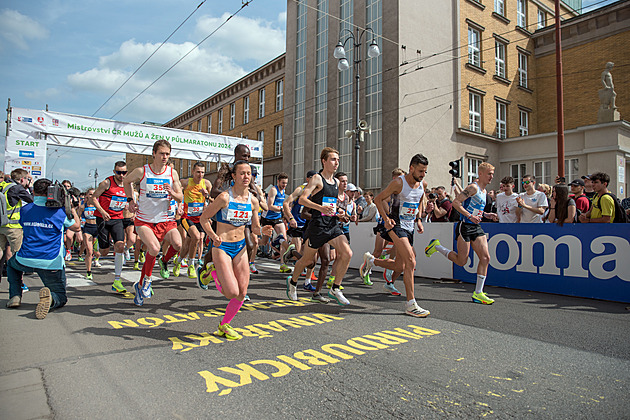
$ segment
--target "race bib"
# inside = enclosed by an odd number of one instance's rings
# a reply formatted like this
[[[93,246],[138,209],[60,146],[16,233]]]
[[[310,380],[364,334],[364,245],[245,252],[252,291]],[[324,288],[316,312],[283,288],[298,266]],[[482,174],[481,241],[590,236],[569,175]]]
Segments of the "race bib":
[[[333,215],[336,215],[337,207],[337,198],[335,197],[328,197],[324,196],[322,199],[322,206],[332,208],[333,210]],[[322,215],[326,215],[323,212]]]
[[[203,211],[204,203],[198,203],[192,202],[194,203],[187,203],[187,215],[190,216],[199,216],[201,215]]]
[[[403,202],[401,205],[399,218],[402,220],[415,220],[418,210],[419,203],[415,202]]]
[[[146,196],[149,198],[167,198],[168,194],[164,187],[165,184],[170,184],[170,181],[168,179],[156,178],[147,178],[146,183],[147,189]]]
[[[95,209],[95,207],[86,207],[84,210],[84,218],[87,219],[91,219],[89,220],[95,219],[94,213]]]
[[[474,209],[471,215],[471,216],[475,216],[479,218],[482,218],[483,214],[483,211],[478,209]]]
[[[110,202],[109,209],[113,211],[120,211],[124,209],[127,204],[127,199],[126,197],[116,196],[112,196]]]
[[[251,217],[251,204],[232,202],[230,202],[228,206],[227,216],[227,220],[234,223],[245,223],[249,221]]]
[[[174,199],[170,201],[169,206],[167,213],[168,218],[175,217],[177,210],[178,205],[176,199],[175,201]]]

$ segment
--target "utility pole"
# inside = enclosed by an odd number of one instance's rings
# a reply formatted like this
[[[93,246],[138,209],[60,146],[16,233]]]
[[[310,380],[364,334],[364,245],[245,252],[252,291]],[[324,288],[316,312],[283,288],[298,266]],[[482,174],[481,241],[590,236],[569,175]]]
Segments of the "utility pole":
[[[95,190],[97,187],[98,173],[98,169],[96,168],[97,169],[90,170],[88,176],[88,177],[93,175],[94,177],[94,186]]]

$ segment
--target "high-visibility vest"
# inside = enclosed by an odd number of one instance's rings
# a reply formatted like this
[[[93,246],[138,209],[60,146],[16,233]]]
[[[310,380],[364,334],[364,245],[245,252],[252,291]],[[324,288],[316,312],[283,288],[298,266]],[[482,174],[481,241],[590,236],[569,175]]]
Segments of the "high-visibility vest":
[[[18,184],[11,182],[7,182],[5,181],[0,183],[0,187],[4,196],[4,200],[6,200],[7,219],[9,219],[9,223],[3,227],[14,228],[18,228],[18,229],[22,227],[19,222],[20,220],[20,212],[22,205],[22,201],[19,199],[15,206],[11,206],[9,202],[7,194],[10,188]]]

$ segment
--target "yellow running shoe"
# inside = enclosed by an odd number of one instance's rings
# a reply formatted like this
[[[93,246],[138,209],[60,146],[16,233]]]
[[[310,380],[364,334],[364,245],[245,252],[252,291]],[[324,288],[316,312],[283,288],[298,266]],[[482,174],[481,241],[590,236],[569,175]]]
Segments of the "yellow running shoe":
[[[177,261],[174,266],[173,269],[173,276],[178,277],[180,274],[181,265],[179,261]],[[190,276],[190,270],[189,272],[189,278]],[[195,276],[196,278],[196,275]]]
[[[125,287],[123,285],[121,281],[122,280],[115,280],[112,285],[112,291],[118,293],[126,293],[127,291]]]
[[[135,261],[133,270],[137,271],[141,271],[140,263]]]
[[[197,278],[194,265],[190,264],[188,268],[188,278]]]
[[[478,293],[474,292],[472,296],[472,301],[475,303],[490,305],[494,303],[494,299],[489,298],[484,292]]]
[[[425,249],[425,254],[428,258],[429,257],[436,252],[437,252],[436,246],[437,246],[441,245],[438,239],[432,239],[428,245]]]
[[[229,340],[238,340],[242,338],[242,336],[231,327],[228,322],[228,324],[219,325],[217,330],[213,333],[215,336],[224,337],[228,339]]]

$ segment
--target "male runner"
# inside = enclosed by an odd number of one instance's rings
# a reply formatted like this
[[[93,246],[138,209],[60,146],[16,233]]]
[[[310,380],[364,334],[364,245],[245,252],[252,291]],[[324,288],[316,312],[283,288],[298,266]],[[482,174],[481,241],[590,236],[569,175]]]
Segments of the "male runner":
[[[320,157],[323,168],[320,173],[314,175],[300,196],[299,203],[304,206],[313,209],[311,220],[306,231],[310,243],[305,247],[303,257],[296,262],[292,276],[288,276],[286,282],[287,297],[292,300],[297,300],[297,281],[300,274],[306,266],[312,263],[316,252],[323,244],[328,243],[334,247],[337,252],[338,264],[336,268],[334,284],[328,294],[330,298],[334,299],[341,305],[349,305],[350,303],[339,289],[348,268],[352,254],[347,239],[338,224],[337,213],[338,180],[333,176],[339,165],[339,152],[331,147],[327,147],[322,150]]]
[[[114,243],[114,281],[112,287],[112,291],[119,293],[124,293],[127,291],[121,282],[120,278],[124,262],[124,237],[123,210],[127,204],[127,196],[123,184],[127,171],[126,163],[123,161],[117,161],[114,165],[114,175],[108,177],[100,183],[93,196],[95,199],[94,201],[96,221],[98,232],[98,245],[101,256],[106,256],[109,252],[110,244],[109,239],[110,235]]]
[[[417,225],[418,233],[423,233],[423,227],[420,217],[422,210],[424,192],[428,184],[423,180],[426,174],[428,164],[428,160],[423,154],[417,154],[411,159],[408,173],[393,180],[375,199],[375,203],[383,220],[386,231],[382,235],[385,240],[394,242],[397,252],[395,259],[377,259],[369,252],[364,253],[364,262],[360,268],[360,273],[363,278],[373,265],[393,270],[399,273],[404,271],[403,278],[407,298],[405,314],[416,317],[426,317],[431,313],[417,304],[414,293],[414,278],[416,263],[416,259],[413,247],[414,225]],[[392,196],[389,215],[385,209],[385,203]]]
[[[167,164],[171,151],[171,144],[165,140],[157,140],[153,146],[153,162],[133,170],[124,180],[124,187],[127,194],[130,211],[137,213],[134,222],[137,233],[147,250],[139,281],[134,284],[135,295],[134,302],[137,306],[142,306],[145,298],[151,297],[151,275],[162,240],[167,240],[171,245],[161,260],[161,271],[166,270],[166,262],[181,248],[181,236],[177,230],[172,200],[182,201],[183,196],[177,172]],[[137,204],[132,197],[132,184],[139,184],[139,191]]]
[[[261,223],[262,226],[272,226],[277,235],[277,239],[280,244],[280,255],[284,256],[289,245],[286,239],[287,235],[286,228],[282,214],[282,206],[286,198],[285,191],[288,181],[288,176],[285,172],[278,175],[277,184],[269,192],[267,199],[268,210],[263,212]],[[280,268],[280,273],[286,273],[291,271],[289,267],[284,263],[284,257]],[[263,247],[269,241],[270,237],[263,235],[262,240]]]
[[[471,299],[475,303],[490,305],[495,302],[485,294],[483,290],[490,258],[489,255],[486,235],[480,225],[481,219],[485,217],[496,221],[499,217],[494,213],[487,213],[483,211],[486,204],[486,186],[492,181],[494,174],[494,167],[486,161],[478,166],[478,180],[470,184],[459,194],[453,202],[453,206],[460,214],[460,222],[456,225],[457,245],[457,252],[451,251],[441,245],[438,239],[432,239],[425,249],[425,253],[428,258],[437,251],[459,266],[464,266],[467,262],[471,245],[479,260],[477,270],[476,287]]]

